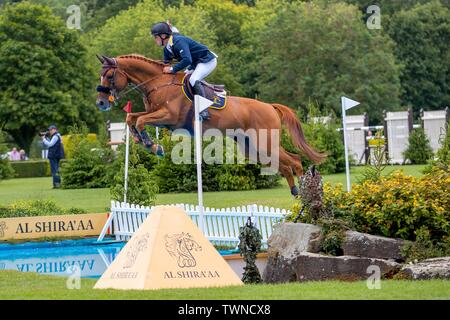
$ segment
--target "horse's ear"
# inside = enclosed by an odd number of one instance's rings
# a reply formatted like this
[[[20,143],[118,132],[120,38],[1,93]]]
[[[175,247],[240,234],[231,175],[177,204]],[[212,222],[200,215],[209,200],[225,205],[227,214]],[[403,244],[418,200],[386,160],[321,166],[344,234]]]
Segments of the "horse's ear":
[[[111,65],[113,66],[117,64],[116,63],[115,59],[107,57],[103,55],[102,56],[103,60],[104,58],[104,63],[108,63],[106,64]]]
[[[103,56],[99,56],[97,53],[96,56],[101,63],[103,64],[105,62],[105,58],[104,60]]]

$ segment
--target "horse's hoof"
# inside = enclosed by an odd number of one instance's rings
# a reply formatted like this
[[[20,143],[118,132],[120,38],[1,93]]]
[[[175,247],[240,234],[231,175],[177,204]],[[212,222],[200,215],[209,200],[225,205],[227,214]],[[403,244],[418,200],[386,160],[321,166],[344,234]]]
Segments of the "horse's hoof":
[[[299,194],[299,188],[298,190],[297,186],[295,186],[291,188],[291,194],[295,197],[297,197]]]
[[[163,146],[159,145],[158,144],[156,150],[156,154],[158,157],[162,157],[161,158],[165,156],[165,154]]]
[[[150,145],[142,143],[143,146],[145,150],[149,152],[149,153],[153,153],[153,146],[152,144]]]

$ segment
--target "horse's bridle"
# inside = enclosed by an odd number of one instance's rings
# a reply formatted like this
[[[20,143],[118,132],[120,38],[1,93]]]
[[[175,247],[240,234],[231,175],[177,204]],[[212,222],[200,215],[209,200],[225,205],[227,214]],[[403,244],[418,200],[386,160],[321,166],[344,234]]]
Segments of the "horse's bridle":
[[[124,71],[119,68],[115,59],[115,65],[109,65],[106,67],[104,67],[104,71],[101,73],[103,78],[110,70],[114,70],[112,74],[106,78],[111,85],[112,86],[108,87],[101,85],[97,86],[97,92],[105,93],[110,95],[109,100],[110,102],[114,102],[116,104],[119,99],[134,90],[140,92],[144,97],[149,98],[152,93],[164,87],[175,85],[179,85],[182,86],[182,83],[175,83],[176,75],[174,72],[171,83],[162,85],[151,89],[148,93],[144,92],[141,87],[146,84],[167,74],[160,74],[149,79],[143,82],[136,85],[131,83],[129,75]],[[120,94],[119,93],[116,87],[116,80],[115,82],[117,72],[118,72],[125,76],[127,80],[128,84],[131,88]]]

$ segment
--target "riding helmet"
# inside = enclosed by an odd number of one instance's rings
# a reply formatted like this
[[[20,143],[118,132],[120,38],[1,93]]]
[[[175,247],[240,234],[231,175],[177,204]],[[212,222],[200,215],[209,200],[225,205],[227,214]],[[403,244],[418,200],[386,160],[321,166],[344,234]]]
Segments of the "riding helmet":
[[[171,35],[172,33],[171,27],[165,22],[161,22],[153,25],[151,29],[151,34],[154,36],[164,34]]]

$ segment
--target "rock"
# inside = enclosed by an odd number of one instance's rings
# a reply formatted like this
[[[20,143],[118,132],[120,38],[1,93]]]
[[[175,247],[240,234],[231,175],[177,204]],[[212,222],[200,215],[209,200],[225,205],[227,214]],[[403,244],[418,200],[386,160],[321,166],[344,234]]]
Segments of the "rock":
[[[434,258],[425,260],[418,263],[412,264],[408,264],[404,265],[401,271],[404,274],[413,279],[433,279],[437,278],[442,279],[450,279],[450,257],[441,257],[439,258]]]
[[[268,241],[268,258],[267,265],[263,274],[263,280],[266,282],[286,282],[295,280],[295,266],[293,263],[301,252],[319,252],[322,239],[322,233],[320,227],[308,224],[298,223],[281,223],[276,225]]]
[[[397,261],[404,261],[402,254],[402,247],[404,246],[405,240],[389,238],[351,231],[347,231],[342,246],[344,255],[349,256],[366,257],[382,259],[393,259]]]
[[[295,267],[297,281],[320,280],[346,280],[367,279],[373,274],[373,270],[368,271],[368,267],[375,265],[380,268],[380,276],[387,273],[395,273],[399,271],[402,265],[393,261],[371,258],[347,256],[329,256],[311,253],[303,253],[296,258]]]
[[[269,252],[274,251],[286,258],[294,256],[301,252],[312,252],[314,253],[319,252],[321,244],[320,242],[322,233],[321,227],[309,224],[299,223],[282,223],[277,225],[276,225],[268,241],[269,248],[268,249]]]

